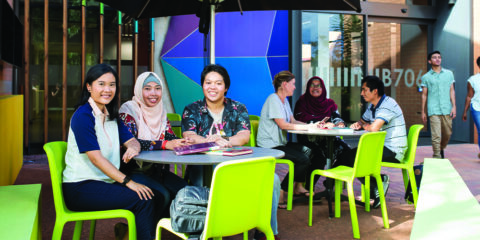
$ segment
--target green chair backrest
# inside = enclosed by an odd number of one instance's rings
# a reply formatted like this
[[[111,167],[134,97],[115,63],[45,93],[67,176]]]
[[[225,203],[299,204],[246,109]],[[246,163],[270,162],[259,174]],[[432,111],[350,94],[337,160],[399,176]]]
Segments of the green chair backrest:
[[[413,167],[413,163],[414,164],[417,147],[419,134],[421,130],[425,126],[418,124],[414,125],[412,125],[409,130],[408,137],[408,148],[405,154],[405,156],[403,160],[403,163],[405,163]]]
[[[63,180],[63,172],[65,168],[65,156],[67,148],[67,143],[63,141],[59,141],[55,142],[49,142],[44,145],[44,149],[47,155],[49,165],[52,184],[52,188],[54,199],[54,203],[57,215],[69,211],[66,206],[64,201],[63,194],[62,186]]]
[[[173,121],[181,121],[182,119],[181,120],[181,115],[176,113],[167,113],[167,116],[168,120]]]
[[[219,164],[214,170],[209,200],[204,231],[205,239],[238,234],[249,230],[256,227],[261,231],[267,234],[272,232],[270,224],[271,210],[275,164],[275,159],[272,157],[260,157],[234,161],[230,161]]]
[[[167,113],[167,117],[170,122],[173,121],[181,121],[182,119],[181,115],[176,113]],[[177,137],[182,138],[182,132],[181,127],[172,127],[172,129]]]
[[[249,115],[249,119],[252,120],[260,120],[260,116],[254,115]]]
[[[258,129],[259,121],[260,120],[252,120],[251,118],[250,123],[251,128],[250,133],[250,137],[249,142],[245,145],[248,146],[255,147],[256,145],[256,138]]]
[[[386,133],[385,131],[381,131],[377,132],[369,132],[362,135],[359,142],[357,151],[356,156],[354,167],[355,178],[369,176],[375,173],[380,173],[382,154],[383,156],[383,149]]]

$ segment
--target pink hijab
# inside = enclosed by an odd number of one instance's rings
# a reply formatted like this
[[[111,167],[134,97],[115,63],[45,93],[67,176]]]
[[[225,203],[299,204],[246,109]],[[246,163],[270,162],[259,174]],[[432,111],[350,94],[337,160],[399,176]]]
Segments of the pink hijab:
[[[331,117],[332,113],[337,110],[337,106],[333,100],[326,98],[326,88],[323,81],[320,77],[315,76],[309,79],[307,83],[307,88],[305,93],[300,97],[295,106],[294,115],[295,119],[307,123],[311,121],[321,121],[325,117]],[[316,98],[311,95],[309,89],[310,91],[311,83],[315,80],[319,80],[322,88],[322,94]]]
[[[135,120],[137,126],[138,134],[137,138],[144,140],[162,140],[160,139],[163,135],[166,128],[167,120],[166,112],[164,108],[162,99],[153,107],[148,107],[143,100],[143,89],[146,79],[147,83],[152,81],[158,84],[163,88],[162,83],[158,75],[153,72],[144,72],[137,78],[134,89],[134,95],[131,101],[124,103],[119,110],[120,113],[125,113],[132,116]]]

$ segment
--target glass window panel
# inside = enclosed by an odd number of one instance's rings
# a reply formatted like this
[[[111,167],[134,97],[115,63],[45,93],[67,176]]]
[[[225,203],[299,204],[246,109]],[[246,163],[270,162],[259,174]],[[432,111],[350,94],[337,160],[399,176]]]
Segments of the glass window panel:
[[[428,27],[424,25],[408,24],[390,23],[368,22],[368,73],[379,76],[385,82],[385,93],[394,98],[402,108],[408,129],[411,125],[421,121],[421,93],[418,87],[421,81],[421,77],[425,72],[427,68],[427,47]]]
[[[30,105],[29,114],[29,140],[31,144],[40,146],[43,145],[44,139],[44,115],[45,111],[44,106],[44,94],[45,90],[44,79],[44,14],[44,5],[43,1],[35,0],[30,2],[30,57],[29,55],[30,63],[30,100],[29,107]]]
[[[417,5],[431,5],[431,0],[369,0],[367,1],[372,2],[387,3],[398,4]]]
[[[314,76],[319,76],[324,80],[327,90],[327,96],[335,101],[338,107],[340,114],[345,121],[350,122],[357,121],[360,117],[361,112],[360,95],[360,82],[362,77],[363,57],[363,17],[358,15],[331,14],[321,13],[313,13],[303,12],[302,17],[302,92],[304,94],[308,79]]]

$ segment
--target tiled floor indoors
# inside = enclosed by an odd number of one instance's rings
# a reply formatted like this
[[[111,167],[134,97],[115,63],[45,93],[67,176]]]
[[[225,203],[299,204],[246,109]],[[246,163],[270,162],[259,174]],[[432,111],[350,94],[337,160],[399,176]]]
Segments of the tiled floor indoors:
[[[295,198],[293,211],[278,210],[279,236],[282,240],[309,239],[353,239],[349,209],[347,201],[342,203],[342,218],[329,219],[326,201],[315,205],[314,212],[313,227],[308,227],[308,204],[306,199]],[[396,169],[384,169],[382,171],[390,176],[391,182],[387,197],[387,206],[390,224],[390,229],[383,229],[380,209],[374,209],[369,213],[365,212],[361,206],[357,207],[357,212],[360,225],[360,231],[362,239],[409,239],[414,217],[414,206],[406,204],[403,199],[404,193],[401,171]],[[55,217],[48,165],[45,155],[30,155],[25,157],[24,165],[15,184],[42,183],[42,205],[41,216],[43,239],[51,239]],[[450,159],[456,169],[462,177],[473,194],[480,202],[480,181],[478,181],[478,173],[480,169],[480,160],[477,156],[479,150],[476,144],[451,144],[445,151],[445,157]],[[96,239],[114,239],[113,227],[115,223],[123,220],[116,219],[112,220],[101,220],[97,222]],[[422,162],[424,158],[432,157],[431,146],[419,146],[417,152],[416,163]],[[70,239],[73,231],[73,223],[68,223],[64,230],[64,239]],[[281,178],[286,174],[286,167],[278,167],[277,172]],[[88,223],[82,233],[82,239],[88,238]],[[173,235],[164,233],[162,239],[179,239]],[[317,191],[322,191],[322,178],[316,186]],[[224,239],[241,240],[241,236],[232,236]],[[250,240],[254,231],[250,231]],[[359,185],[356,189],[358,195]]]

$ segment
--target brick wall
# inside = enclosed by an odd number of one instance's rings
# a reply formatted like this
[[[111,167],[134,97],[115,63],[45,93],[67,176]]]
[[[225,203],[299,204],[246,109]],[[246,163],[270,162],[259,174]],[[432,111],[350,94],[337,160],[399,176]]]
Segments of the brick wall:
[[[386,23],[370,22],[368,25],[368,53],[369,73],[377,75],[387,83],[389,79],[383,78],[382,68],[390,70],[391,85],[385,89],[386,94],[395,98],[404,112],[407,128],[414,124],[422,123],[421,118],[421,93],[417,91],[417,80],[426,72],[427,64],[426,58],[427,54],[427,26],[421,26],[416,27],[411,25],[406,29],[401,24],[393,23]],[[408,40],[402,39],[402,31],[409,31],[413,29],[418,32],[414,37],[410,37]],[[407,78],[408,82],[414,81],[412,86],[407,86],[405,78]],[[411,70],[407,74],[407,68]],[[398,85],[395,86],[399,77]],[[377,73],[376,69],[380,69]],[[400,72],[402,68],[404,72]]]

